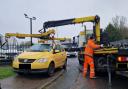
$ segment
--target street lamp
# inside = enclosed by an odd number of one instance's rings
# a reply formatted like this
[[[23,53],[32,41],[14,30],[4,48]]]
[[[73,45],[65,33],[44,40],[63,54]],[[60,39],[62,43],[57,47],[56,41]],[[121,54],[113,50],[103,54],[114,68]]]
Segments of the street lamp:
[[[30,20],[30,34],[32,34],[32,20],[36,20],[36,17],[31,17],[31,18],[27,16],[29,15],[25,14],[24,13],[25,18],[31,19]],[[30,39],[31,44],[32,46],[32,36]]]

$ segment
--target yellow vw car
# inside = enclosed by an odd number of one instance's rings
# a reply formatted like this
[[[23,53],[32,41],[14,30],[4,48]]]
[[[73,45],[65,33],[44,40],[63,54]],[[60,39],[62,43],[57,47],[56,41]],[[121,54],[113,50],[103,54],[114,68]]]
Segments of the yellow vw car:
[[[65,69],[66,69],[67,63],[67,57],[66,53],[64,49],[61,45],[55,45],[54,48],[49,44],[37,44],[30,47],[30,48],[16,57],[14,58],[12,66],[14,70],[14,72],[19,73],[17,74],[30,73],[40,73],[45,72],[50,76],[52,76],[54,73],[55,69],[61,67]]]

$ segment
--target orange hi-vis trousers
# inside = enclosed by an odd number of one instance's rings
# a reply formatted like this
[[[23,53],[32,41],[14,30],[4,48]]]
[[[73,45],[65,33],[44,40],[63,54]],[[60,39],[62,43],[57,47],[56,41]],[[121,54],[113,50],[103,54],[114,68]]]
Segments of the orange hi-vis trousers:
[[[89,64],[90,66],[90,78],[94,77],[95,76],[94,65],[94,61],[92,57],[88,56],[85,55],[84,67],[83,72],[83,76],[86,77],[88,66]]]

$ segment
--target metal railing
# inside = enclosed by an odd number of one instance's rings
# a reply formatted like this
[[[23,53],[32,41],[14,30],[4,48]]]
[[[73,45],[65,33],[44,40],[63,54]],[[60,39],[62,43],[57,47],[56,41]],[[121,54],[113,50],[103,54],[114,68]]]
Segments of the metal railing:
[[[23,52],[31,46],[29,45],[20,45],[16,44],[14,45],[5,45],[0,48],[0,64],[5,64],[9,62],[10,63],[11,63],[15,56],[19,55],[22,51]]]

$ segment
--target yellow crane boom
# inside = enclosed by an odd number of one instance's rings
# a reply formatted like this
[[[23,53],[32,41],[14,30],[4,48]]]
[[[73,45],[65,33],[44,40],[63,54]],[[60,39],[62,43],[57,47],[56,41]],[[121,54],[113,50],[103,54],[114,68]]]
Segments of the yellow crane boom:
[[[53,29],[51,30],[50,30],[44,33],[38,34],[28,34],[14,33],[7,33],[6,32],[5,37],[9,38],[14,36],[18,38],[32,37],[35,38],[41,38],[46,37],[51,35],[49,34],[55,34],[55,30]]]
[[[37,42],[42,43],[45,41],[50,40],[58,40],[62,41],[71,40],[71,38],[50,38],[48,39],[43,39],[42,41],[42,39]]]
[[[6,38],[15,37],[20,38],[31,37],[35,38],[39,38],[42,39],[38,41],[39,43],[43,42],[42,43],[45,41],[50,40],[61,40],[59,41],[72,40],[69,38],[54,38],[50,37],[51,34],[55,34],[55,30],[53,29],[52,29],[48,31],[40,34],[28,34],[14,33],[6,33],[5,36]]]
[[[61,26],[65,25],[78,24],[86,22],[92,22],[93,24],[93,32],[95,36],[96,40],[96,41],[100,43],[100,32],[101,34],[100,29],[100,18],[97,14],[96,16],[91,16],[78,18],[66,19],[63,20],[49,21],[44,22],[43,26],[44,28],[45,29],[53,27]]]

